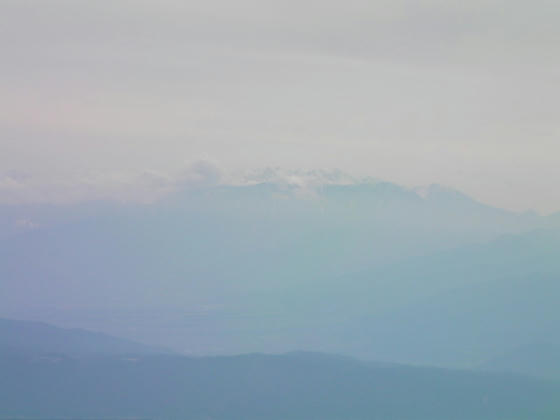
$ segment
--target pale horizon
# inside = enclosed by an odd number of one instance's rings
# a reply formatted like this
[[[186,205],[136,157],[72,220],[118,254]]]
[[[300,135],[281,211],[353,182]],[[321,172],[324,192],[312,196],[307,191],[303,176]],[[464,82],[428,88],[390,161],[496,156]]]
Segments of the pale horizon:
[[[545,0],[530,3],[487,0],[465,3],[427,0],[325,2],[319,7],[312,1],[258,2],[254,0],[194,2],[173,1],[107,1],[87,2],[59,0],[32,2],[4,0],[1,15],[3,62],[0,107],[0,203],[27,177],[43,189],[67,190],[68,196],[81,183],[101,182],[108,195],[121,188],[126,179],[153,173],[168,177],[185,170],[192,161],[211,160],[226,174],[270,167],[304,170],[336,168],[358,177],[369,176],[409,187],[441,183],[493,206],[519,211],[534,210],[546,214],[560,210],[557,182],[560,176],[557,110],[560,61],[556,53],[560,35],[557,23],[558,10]]]

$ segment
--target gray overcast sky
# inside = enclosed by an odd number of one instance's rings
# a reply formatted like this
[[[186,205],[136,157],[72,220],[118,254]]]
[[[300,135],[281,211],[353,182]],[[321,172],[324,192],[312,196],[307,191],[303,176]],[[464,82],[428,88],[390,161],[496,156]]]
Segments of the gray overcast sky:
[[[334,167],[359,175],[368,175],[409,186],[436,183],[452,186],[490,204],[521,210],[532,208],[545,212],[560,210],[560,153],[558,108],[560,88],[560,3],[556,1],[444,0],[321,0],[203,0],[67,1],[59,0],[0,0],[0,47],[2,62],[0,73],[0,197],[24,186],[26,182],[65,185],[70,191],[73,180],[85,176],[119,180],[120,175],[153,171],[172,175],[188,162],[205,159],[217,162],[224,172],[272,166],[309,169]],[[118,188],[104,180],[106,189]]]

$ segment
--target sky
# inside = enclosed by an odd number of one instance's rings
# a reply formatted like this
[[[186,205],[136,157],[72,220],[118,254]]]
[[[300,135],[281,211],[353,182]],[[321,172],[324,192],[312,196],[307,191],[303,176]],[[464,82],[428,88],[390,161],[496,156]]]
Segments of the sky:
[[[2,57],[0,76],[0,202],[29,201],[60,201],[97,195],[131,194],[130,190],[157,188],[170,179],[196,177],[202,172],[228,174],[270,167],[306,170],[336,168],[356,176],[369,176],[409,186],[437,183],[456,188],[488,204],[520,211],[533,209],[546,214],[560,209],[557,181],[560,177],[560,123],[557,117],[560,94],[559,26],[560,6],[557,1],[445,0],[282,0],[204,0],[109,0],[0,0],[0,49]]]

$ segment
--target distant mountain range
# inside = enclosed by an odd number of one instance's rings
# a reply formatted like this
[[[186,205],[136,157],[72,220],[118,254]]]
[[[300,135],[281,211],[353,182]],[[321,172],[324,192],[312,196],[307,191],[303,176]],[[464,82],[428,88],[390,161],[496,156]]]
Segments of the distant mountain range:
[[[486,206],[454,190],[434,185],[419,192],[387,182],[308,186],[266,183],[244,186],[218,186],[186,190],[151,204],[87,203],[71,206],[1,206],[0,251],[0,317],[38,319],[68,327],[82,327],[145,343],[157,343],[183,354],[281,353],[293,350],[308,350],[351,355],[366,359],[460,368],[481,366],[533,343],[555,341],[555,325],[560,319],[560,310],[556,309],[560,271],[560,220],[556,214],[545,218],[534,213],[517,213]]]
[[[536,342],[560,342],[554,331],[560,320],[558,305],[560,298],[560,260],[557,256],[560,249],[560,230],[544,230],[526,234],[505,236],[486,244],[459,248],[427,257],[410,259],[387,267],[351,274],[324,283],[324,289],[317,291],[315,296],[293,294],[291,298],[302,307],[326,308],[333,296],[337,295],[337,309],[331,312],[334,316],[346,317],[339,329],[341,337],[338,341],[347,347],[329,348],[330,351],[347,352],[381,360],[460,367],[471,367],[517,348]],[[323,303],[313,305],[313,301]]]
[[[259,294],[258,299],[250,295],[236,307],[231,306],[231,312],[248,314],[239,322],[230,319],[230,326],[276,342],[295,342],[302,348],[312,348],[323,351],[356,355],[362,358],[417,364],[467,368],[479,366],[501,355],[534,342],[560,342],[554,328],[560,321],[560,260],[556,257],[560,246],[560,231],[546,230],[520,235],[507,235],[489,243],[458,248],[429,256],[407,259],[395,264],[344,275],[316,279]],[[263,328],[263,318],[276,327],[269,335]],[[540,357],[535,352],[534,361]]]
[[[556,380],[560,380],[560,340],[555,334],[551,334],[547,340],[543,341],[534,341],[517,347],[480,364],[479,368],[486,371],[509,372],[514,372],[545,378]]]
[[[0,418],[111,418],[264,419],[398,419],[409,420],[460,419],[496,420],[507,419],[556,419],[560,413],[558,398],[560,384],[507,374],[474,372],[362,362],[351,358],[314,353],[292,353],[281,355],[254,354],[225,357],[189,357],[159,354],[145,354],[145,346],[136,346],[138,353],[128,353],[135,346],[129,342],[84,331],[69,331],[43,325],[3,320],[0,346],[16,344],[27,351],[0,353]],[[41,346],[45,341],[56,345]],[[58,354],[49,353],[55,347]]]

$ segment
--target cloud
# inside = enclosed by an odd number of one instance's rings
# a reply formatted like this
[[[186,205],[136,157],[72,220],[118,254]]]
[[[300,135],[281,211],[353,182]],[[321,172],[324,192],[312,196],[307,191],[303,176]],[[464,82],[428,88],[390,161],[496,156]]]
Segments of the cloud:
[[[19,219],[14,222],[14,226],[19,230],[32,230],[36,229],[40,227],[40,225],[28,219]]]
[[[242,177],[241,184],[271,183],[273,184],[304,188],[311,187],[318,187],[324,185],[342,185],[353,184],[363,182],[371,182],[372,179],[359,178],[351,175],[338,169],[319,169],[315,170],[289,169],[278,167],[265,167],[267,168],[253,170],[248,172]]]
[[[144,172],[135,175],[120,173],[108,173],[92,175],[78,175],[67,177],[50,177],[29,175],[16,179],[6,175],[0,176],[0,204],[28,204],[39,203],[62,204],[86,201],[105,200],[147,202],[151,202],[168,193],[173,189],[169,178],[152,172]],[[24,219],[21,226],[25,226]]]
[[[0,175],[0,202],[10,204],[28,201],[32,196],[36,196],[37,194],[36,188],[32,184],[32,182],[29,177],[19,175],[15,176],[9,172]]]
[[[317,189],[325,185],[343,185],[378,181],[371,178],[356,177],[337,169],[312,170],[288,169],[277,167],[269,167],[236,173],[224,171],[216,162],[206,159],[190,162],[181,170],[168,173],[150,170],[138,173],[110,172],[68,177],[39,177],[26,174],[0,176],[0,203],[6,204],[35,203],[56,203],[60,204],[86,201],[105,200],[124,202],[150,203],[168,195],[191,189],[210,188],[220,185],[243,186],[265,183],[273,184],[302,197],[314,196]],[[23,219],[20,227],[26,226]]]
[[[63,204],[87,201],[106,200],[122,202],[150,203],[170,194],[179,191],[192,188],[205,188],[217,185],[221,182],[223,175],[222,171],[216,164],[206,160],[198,160],[186,165],[184,169],[178,171],[166,173],[161,171],[148,170],[139,172],[101,172],[76,175],[67,177],[61,176],[56,177],[36,176],[30,174],[6,172],[0,175],[0,204],[45,203]],[[26,224],[22,221],[21,228]]]
[[[188,165],[186,169],[181,172],[178,177],[177,183],[180,188],[187,188],[208,187],[218,185],[222,179],[223,175],[222,171],[217,164],[207,160],[198,160]]]

